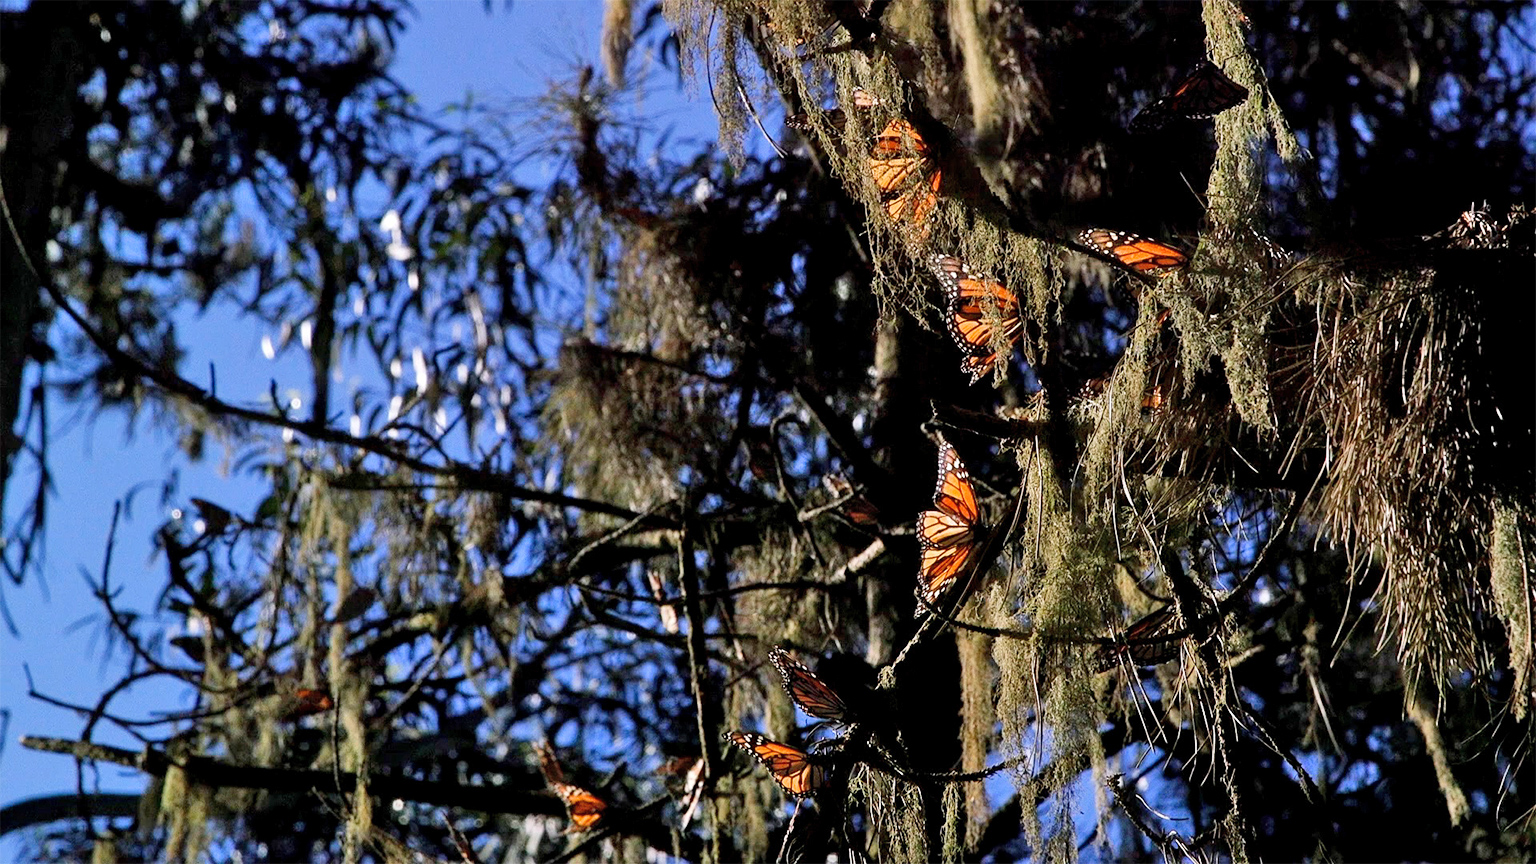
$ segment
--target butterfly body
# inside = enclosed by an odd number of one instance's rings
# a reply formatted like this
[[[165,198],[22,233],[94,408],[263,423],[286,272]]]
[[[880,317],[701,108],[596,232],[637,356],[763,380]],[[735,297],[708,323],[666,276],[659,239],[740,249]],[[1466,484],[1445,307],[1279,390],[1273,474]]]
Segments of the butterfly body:
[[[1003,340],[1010,348],[1018,339],[1023,326],[1018,297],[1001,284],[977,277],[961,259],[946,255],[933,257],[932,264],[944,287],[947,299],[945,322],[952,338],[965,355],[961,363],[962,370],[970,374],[972,384],[990,373],[1001,359],[994,347],[999,329]]]
[[[830,762],[819,755],[807,752],[791,746],[770,740],[754,732],[733,731],[724,736],[728,742],[746,751],[769,771],[775,782],[788,794],[795,797],[806,797],[828,787],[832,778]]]
[[[983,532],[980,526],[980,511],[969,475],[958,454],[948,442],[942,442],[939,453],[939,473],[933,500],[934,508],[920,513],[917,531],[921,552],[918,592],[924,601],[931,606],[968,571],[978,555]]]

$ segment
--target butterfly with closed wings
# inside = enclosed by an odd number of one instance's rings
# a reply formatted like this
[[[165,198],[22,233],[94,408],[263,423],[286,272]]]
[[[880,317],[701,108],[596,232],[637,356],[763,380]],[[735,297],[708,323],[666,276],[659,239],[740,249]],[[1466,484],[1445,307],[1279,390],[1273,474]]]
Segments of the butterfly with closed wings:
[[[784,689],[798,707],[810,716],[838,723],[852,723],[853,713],[841,696],[816,674],[782,648],[776,647],[770,651],[770,659],[782,677]]]
[[[834,511],[855,525],[861,527],[877,526],[880,521],[880,512],[868,498],[842,473],[830,473],[822,476],[821,481],[824,488],[833,498],[841,501]]]
[[[999,330],[1002,342],[1011,349],[1018,339],[1023,327],[1018,299],[1014,293],[1000,284],[975,276],[963,261],[953,256],[937,255],[931,259],[932,266],[944,287],[947,300],[945,318],[948,331],[957,345],[965,354],[961,363],[962,370],[970,375],[973,384],[992,371],[1001,358],[995,347]]]
[[[566,808],[570,824],[566,833],[579,833],[589,831],[600,825],[608,809],[607,802],[587,789],[565,782],[563,769],[547,744],[536,742],[535,747],[540,760],[540,768],[548,787],[559,797]]]

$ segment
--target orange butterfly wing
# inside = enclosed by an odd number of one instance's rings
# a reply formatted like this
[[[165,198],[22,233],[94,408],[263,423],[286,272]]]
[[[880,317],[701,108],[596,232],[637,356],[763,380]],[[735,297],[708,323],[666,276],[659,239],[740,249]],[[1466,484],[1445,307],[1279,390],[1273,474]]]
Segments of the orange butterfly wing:
[[[769,770],[774,780],[787,794],[797,797],[806,797],[829,785],[830,775],[825,764],[815,759],[812,755],[791,746],[769,740],[755,733],[737,731],[727,734],[726,740],[748,752]]]
[[[868,160],[871,173],[885,201],[886,214],[896,223],[920,226],[937,206],[942,173],[934,169],[928,147],[914,126],[900,118],[891,120],[876,138]]]
[[[1143,666],[1157,665],[1177,657],[1180,649],[1180,639],[1173,637],[1179,630],[1178,621],[1173,604],[1169,604],[1142,617],[1132,624],[1114,643],[1100,646],[1095,653],[1096,663],[1095,672],[1111,670],[1122,658],[1127,658],[1132,665]]]
[[[934,495],[935,509],[923,511],[919,517],[917,532],[922,551],[919,575],[919,589],[924,600],[931,604],[946,591],[967,568],[976,553],[981,532],[978,526],[980,512],[968,473],[958,454],[948,442],[943,442],[939,452],[939,474]]]
[[[1167,109],[1178,115],[1191,118],[1209,117],[1240,104],[1248,95],[1248,91],[1225,74],[1220,68],[1206,60],[1202,60],[1183,80],[1176,85],[1168,99]]]
[[[1235,106],[1247,98],[1248,91],[1229,77],[1218,67],[1203,59],[1190,73],[1174,85],[1171,92],[1146,106],[1132,119],[1130,127],[1133,132],[1154,131],[1177,119],[1193,119],[1210,117]]]
[[[968,355],[962,359],[962,370],[970,374],[972,384],[989,373],[1000,358],[993,348],[995,328],[990,317],[990,309],[995,309],[1005,340],[1010,346],[1017,340],[1022,327],[1019,303],[1015,294],[1000,284],[976,277],[961,260],[952,256],[937,256],[931,261],[944,286],[948,303],[945,321],[952,339]]]
[[[770,658],[782,677],[784,688],[795,703],[808,715],[836,722],[845,722],[851,719],[852,712],[837,693],[817,675],[781,648],[775,647],[770,653]]]
[[[1175,247],[1134,233],[1108,229],[1089,229],[1078,234],[1078,241],[1098,254],[1110,259],[1137,275],[1159,277],[1170,275],[1184,269],[1188,264],[1188,255]]]
[[[599,825],[607,809],[607,803],[588,790],[570,784],[560,783],[552,783],[551,788],[566,806],[568,817],[572,824],[570,830],[574,832],[583,832],[591,830]]]

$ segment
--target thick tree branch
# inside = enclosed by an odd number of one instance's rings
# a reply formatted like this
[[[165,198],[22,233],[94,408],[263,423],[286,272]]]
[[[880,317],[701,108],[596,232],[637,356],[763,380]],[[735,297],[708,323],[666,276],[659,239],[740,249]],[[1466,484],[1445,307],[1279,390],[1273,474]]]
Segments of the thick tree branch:
[[[25,735],[19,743],[30,749],[68,755],[80,760],[103,762],[124,766],[155,776],[164,776],[171,767],[180,767],[192,783],[217,788],[248,788],[282,792],[352,793],[356,785],[355,773],[278,768],[241,765],[195,754],[177,760],[150,746],[138,752],[96,743]],[[422,804],[460,808],[484,813],[560,815],[565,811],[557,797],[531,782],[521,789],[513,779],[498,787],[388,776],[375,773],[368,778],[369,793],[383,799],[395,798]]]

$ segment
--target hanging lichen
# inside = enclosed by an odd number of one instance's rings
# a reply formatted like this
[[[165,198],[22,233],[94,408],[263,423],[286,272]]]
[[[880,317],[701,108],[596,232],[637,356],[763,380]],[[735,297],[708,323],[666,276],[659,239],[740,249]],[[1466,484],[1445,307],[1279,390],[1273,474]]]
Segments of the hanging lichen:
[[[863,800],[870,818],[876,860],[920,864],[931,859],[926,840],[926,814],[921,790],[915,785],[874,770],[861,763],[851,770],[849,784],[850,796],[858,796]]]
[[[1530,701],[1521,695],[1529,693],[1536,678],[1536,638],[1533,634],[1533,609],[1536,605],[1536,579],[1532,578],[1533,563],[1536,559],[1536,536],[1533,532],[1531,515],[1522,507],[1508,502],[1501,502],[1495,507],[1492,531],[1490,581],[1494,610],[1503,624],[1510,649],[1509,667],[1515,672],[1511,688],[1510,708],[1516,720],[1524,720]]]
[[[961,770],[969,772],[979,771],[985,767],[987,755],[993,748],[993,733],[996,715],[994,700],[990,637],[974,632],[959,631],[956,636],[961,672]],[[963,786],[964,813],[955,814],[964,824],[964,831],[958,842],[963,841],[965,849],[973,849],[989,814],[986,790],[981,783],[951,784],[954,788],[946,791],[946,830],[950,822],[948,807],[949,796]],[[946,841],[946,857],[951,857]]]

